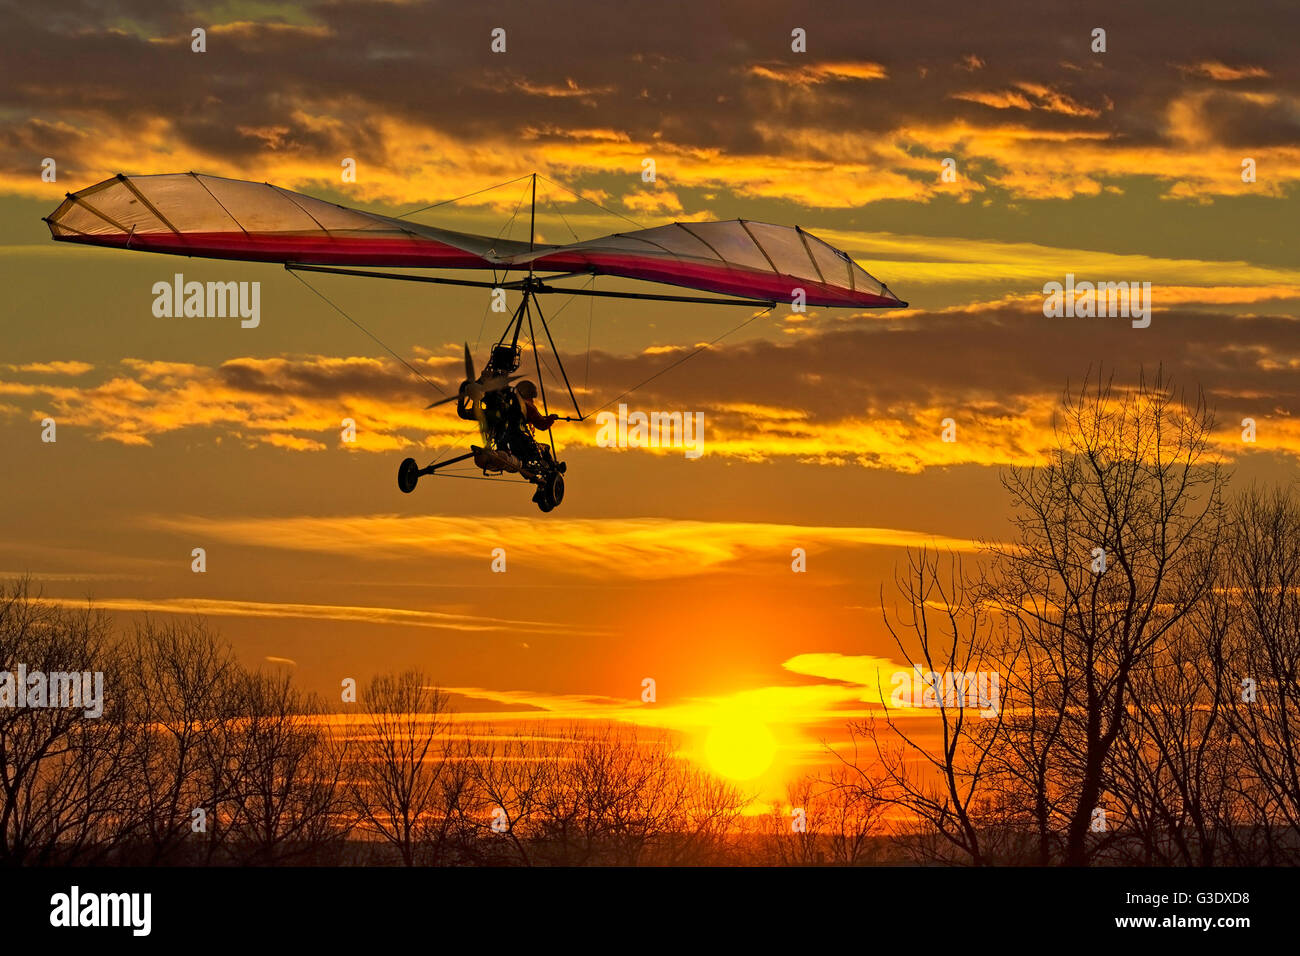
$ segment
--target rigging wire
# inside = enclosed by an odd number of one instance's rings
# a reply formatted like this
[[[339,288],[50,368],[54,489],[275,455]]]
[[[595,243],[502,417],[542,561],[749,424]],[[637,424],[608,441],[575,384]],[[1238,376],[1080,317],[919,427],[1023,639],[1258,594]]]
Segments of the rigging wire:
[[[425,376],[416,368],[390,348],[381,340],[349,315],[344,310],[300,276],[296,271],[290,270],[291,274],[301,282],[311,291],[388,352],[416,376],[444,396],[448,393]],[[432,463],[437,463],[453,445],[447,444],[440,450]]]
[[[508,228],[510,232],[507,236],[508,241],[513,233],[513,226],[522,205],[523,198],[528,195],[528,189],[526,188],[522,191],[513,215],[503,228],[500,230],[495,238],[499,241]],[[508,274],[509,269],[505,270]]]
[[[530,177],[531,173],[514,179],[468,193],[464,195],[435,203],[400,214],[396,218],[403,218],[441,206],[457,202],[464,199],[505,186]]]
[[[526,189],[522,191],[511,218],[502,227],[494,238],[494,242],[499,242],[507,230],[512,230],[515,220],[518,216],[524,196],[528,194]],[[474,349],[477,353],[482,337],[491,303],[490,296],[480,324],[480,329],[476,338]],[[493,268],[493,281],[499,283],[508,276],[510,270],[508,265],[499,278],[495,268]]]
[[[643,224],[629,217],[619,213],[604,206],[587,197],[583,196],[571,189],[559,183],[552,181],[545,177],[538,174],[538,178],[569,193],[582,201],[587,202],[608,213],[622,219],[635,225],[642,229],[646,228]]]
[[[646,379],[617,396],[595,410],[588,412],[587,418],[594,415],[630,394],[638,390],[655,379],[680,365],[733,334],[737,332],[771,311],[774,306],[769,306],[756,313],[736,327],[705,344],[658,371]]]
[[[493,296],[488,296],[486,300],[479,331],[475,339],[474,351],[477,352],[481,342],[483,332],[486,326],[486,320],[491,309]]]
[[[577,299],[577,294],[568,296],[570,297],[558,308],[549,321],[553,326],[561,313],[571,304]],[[583,289],[594,283],[595,276],[594,274],[589,278],[588,282],[581,287]]]
[[[434,477],[455,478],[469,480],[491,481],[509,483],[517,483],[530,484],[525,479],[509,479],[502,477],[492,477],[480,476],[450,472],[440,470],[431,473],[428,477]]]
[[[583,388],[587,389],[589,381],[591,345],[592,323],[594,316],[594,309],[595,295],[589,298],[589,316],[587,334],[587,344]],[[592,273],[591,284],[593,291],[595,290],[596,273]]]
[[[549,325],[554,326],[558,318],[568,306],[572,304],[577,298],[577,294],[569,296],[548,321]],[[555,379],[559,377],[546,358],[539,351],[538,355],[541,366]],[[582,288],[586,289],[588,285],[594,285],[595,275],[593,274]],[[588,338],[588,350],[587,363],[589,368],[590,334],[590,327],[589,325]]]
[[[351,323],[383,348],[416,376],[440,394],[447,395],[445,391],[387,345],[375,335],[353,318],[339,306],[301,277],[297,271],[289,270],[294,277]]]
[[[577,233],[562,213],[548,195],[545,200],[554,213],[558,216],[573,236],[576,243],[582,241]]]

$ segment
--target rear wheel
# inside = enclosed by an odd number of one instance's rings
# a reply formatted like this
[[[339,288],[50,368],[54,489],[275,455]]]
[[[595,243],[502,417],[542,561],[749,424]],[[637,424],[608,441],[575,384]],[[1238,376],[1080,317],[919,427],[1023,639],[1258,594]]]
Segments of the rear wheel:
[[[409,494],[414,490],[417,484],[419,476],[419,467],[413,458],[405,458],[399,467],[398,478],[398,485],[401,492]]]
[[[533,499],[543,513],[548,513],[560,504],[564,496],[564,479],[558,472],[553,472],[549,477],[539,484]]]

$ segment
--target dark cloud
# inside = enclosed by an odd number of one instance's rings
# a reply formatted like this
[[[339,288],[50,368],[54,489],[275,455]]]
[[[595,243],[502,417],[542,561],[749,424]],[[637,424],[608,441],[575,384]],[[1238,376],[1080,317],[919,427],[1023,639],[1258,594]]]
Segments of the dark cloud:
[[[186,145],[252,166],[266,150],[333,161],[344,146],[387,161],[373,118],[391,116],[465,140],[514,138],[525,128],[577,129],[609,125],[640,142],[660,137],[681,147],[797,156],[819,150],[800,130],[882,134],[922,124],[1011,122],[1044,132],[1101,131],[1129,144],[1158,141],[1170,101],[1197,87],[1217,84],[1177,66],[1211,58],[1263,68],[1270,77],[1251,80],[1251,88],[1298,95],[1300,76],[1284,37],[1300,22],[1295,6],[1279,2],[1252,4],[1249,15],[1211,4],[1077,5],[1061,0],[1034,5],[1031,17],[1020,3],[1004,0],[967,10],[947,4],[833,5],[656,3],[648,6],[578,3],[463,5],[394,4],[346,0],[262,13],[250,25],[224,26],[203,11],[138,2],[70,4],[52,14],[47,7],[10,6],[0,48],[0,104],[13,115],[34,114],[85,124],[99,114],[128,126],[157,116],[171,120]],[[1231,144],[1300,142],[1300,128],[1285,106],[1244,108],[1214,102],[1213,131]],[[751,73],[755,64],[807,65],[867,61],[882,65],[889,77],[877,82],[836,76],[804,88]],[[953,95],[1022,90],[1026,84],[1096,114],[1075,115],[1037,103],[1033,109],[997,109]],[[207,54],[189,52],[189,32],[195,25],[209,28]],[[810,51],[802,57],[788,48],[791,28],[806,29]],[[1109,31],[1108,53],[1090,53],[1090,31],[1099,25]],[[495,26],[507,30],[508,53],[491,54],[488,35]],[[312,116],[324,111],[341,122],[329,132],[313,127]],[[553,91],[574,87],[590,93],[556,96]],[[270,140],[248,130],[279,130]],[[8,151],[24,145],[9,136]]]
[[[1233,317],[1188,309],[1154,312],[1150,328],[1134,330],[1125,318],[1053,319],[1034,309],[999,307],[942,313],[918,313],[795,338],[790,343],[756,342],[706,351],[648,385],[626,400],[644,407],[694,407],[729,402],[758,404],[803,410],[814,421],[887,416],[917,407],[986,403],[990,412],[1019,412],[1025,399],[1058,395],[1064,386],[1104,367],[1122,382],[1135,382],[1140,371],[1161,367],[1188,389],[1202,388],[1227,418],[1300,407],[1300,322],[1284,316]],[[666,367],[684,352],[626,357],[592,355],[592,380],[601,402]]]
[[[225,363],[217,370],[223,384],[240,391],[264,395],[289,395],[307,398],[333,400],[355,395],[413,405],[423,399],[427,401],[428,388],[417,381],[404,368],[379,363],[357,364],[318,365],[312,361],[298,362],[292,361],[272,362],[236,359]]]
[[[1275,100],[1271,102],[1257,102],[1243,96],[1225,92],[1211,94],[1205,101],[1202,114],[1215,141],[1247,150],[1264,146],[1290,145],[1300,142],[1300,100]]]

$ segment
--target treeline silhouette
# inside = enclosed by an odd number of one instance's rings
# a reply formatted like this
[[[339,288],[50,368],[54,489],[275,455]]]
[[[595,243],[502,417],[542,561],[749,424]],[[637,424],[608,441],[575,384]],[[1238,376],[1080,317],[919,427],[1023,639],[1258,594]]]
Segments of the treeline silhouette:
[[[91,608],[69,609],[42,602],[25,581],[10,585],[0,601],[0,668],[54,671],[102,670],[106,689],[104,714],[91,720],[78,708],[0,708],[0,862],[12,865],[87,864],[175,865],[366,864],[481,865],[703,863],[721,859],[748,797],[678,756],[670,735],[614,725],[537,725],[509,735],[451,722],[446,695],[418,672],[376,676],[361,692],[354,714],[327,709],[321,700],[296,688],[288,673],[246,669],[229,647],[201,621],[143,622],[125,639],[115,639],[107,618]]]

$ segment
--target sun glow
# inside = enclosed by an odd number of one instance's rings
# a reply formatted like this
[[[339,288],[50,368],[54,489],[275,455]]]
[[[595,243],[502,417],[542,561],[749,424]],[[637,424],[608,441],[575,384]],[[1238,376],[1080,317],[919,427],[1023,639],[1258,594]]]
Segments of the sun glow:
[[[776,752],[776,740],[769,727],[751,712],[744,710],[729,710],[721,713],[708,732],[705,742],[705,753],[709,764],[719,775],[738,780],[750,780],[760,775],[772,765]]]

